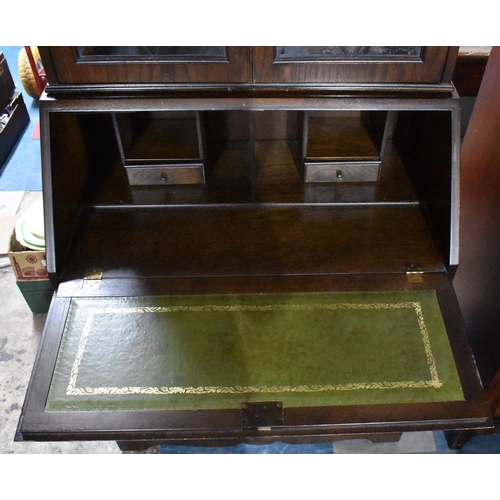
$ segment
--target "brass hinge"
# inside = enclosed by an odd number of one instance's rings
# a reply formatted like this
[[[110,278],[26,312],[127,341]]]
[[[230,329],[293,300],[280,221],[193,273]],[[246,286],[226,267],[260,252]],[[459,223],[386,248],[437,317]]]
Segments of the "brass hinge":
[[[419,263],[410,263],[406,265],[406,271],[407,279],[409,283],[425,283],[424,274],[422,269]]]
[[[90,269],[86,271],[85,276],[83,280],[82,289],[87,290],[100,289],[101,285],[101,282],[103,274],[103,269]]]

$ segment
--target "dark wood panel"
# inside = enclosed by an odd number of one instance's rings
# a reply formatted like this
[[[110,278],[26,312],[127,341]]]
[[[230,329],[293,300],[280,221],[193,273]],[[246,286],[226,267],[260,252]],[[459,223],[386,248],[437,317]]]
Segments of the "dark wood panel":
[[[359,113],[327,113],[323,114],[308,114],[307,127],[307,141],[306,158],[315,158],[319,159],[332,158],[338,159],[351,157],[356,158],[376,159],[380,157],[380,152],[371,139]]]
[[[500,309],[497,304],[500,293],[500,212],[499,208],[500,190],[500,143],[498,136],[500,129],[500,48],[494,47],[491,52],[462,148],[460,243],[460,262],[454,284],[464,317],[469,338],[476,358],[479,371],[485,387],[491,383],[500,366]]]
[[[144,61],[92,61],[86,62],[78,58],[77,47],[40,47],[40,52],[42,59],[50,68],[48,73],[49,85],[55,82],[59,84],[112,84],[195,83],[246,83],[250,80],[249,47],[227,47],[227,57],[223,60],[216,60],[176,61],[164,61],[158,60],[148,63]]]
[[[436,290],[439,296],[450,284],[449,279],[442,273],[427,273],[423,282],[413,282],[403,273],[373,273],[369,274],[299,275],[249,276],[230,276],[149,278],[137,277],[124,279],[110,276],[105,274],[99,289],[87,290],[82,289],[82,279],[66,280],[59,285],[58,297],[123,296],[158,295],[166,292],[175,295],[193,294],[258,293],[302,293],[355,291],[382,291],[407,290],[411,291],[428,290]]]
[[[255,438],[267,439],[267,442],[281,441],[282,437],[326,437],[333,438],[347,434],[351,438],[369,433],[403,432],[448,429],[462,429],[470,427],[487,428],[491,424],[481,403],[457,403],[392,405],[352,406],[341,408],[291,408],[285,411],[285,426],[268,429],[241,429],[241,416],[239,410],[188,411],[124,412],[74,412],[70,415],[54,413],[31,413],[23,418],[20,433],[25,440],[134,440],[139,436],[144,439],[171,442],[188,440],[191,444],[202,443],[206,440],[230,440],[234,442],[248,442]]]
[[[48,245],[47,254],[49,272],[56,268],[61,268],[75,228],[81,204],[85,196],[85,187],[90,176],[91,164],[98,168],[100,163],[95,157],[92,163],[90,159],[91,154],[87,148],[92,141],[91,136],[83,132],[80,120],[75,119],[74,115],[63,114],[53,115],[45,115],[41,118],[41,131],[47,139],[42,141],[42,156],[46,166],[43,172],[45,191],[45,214],[46,240],[54,243]],[[101,146],[108,141],[102,132],[99,137],[94,136],[94,145],[90,149]],[[106,147],[102,147],[101,151],[105,155]],[[71,136],[70,142],[66,134]],[[54,150],[61,154],[53,154]],[[50,144],[54,149],[50,150]]]
[[[118,157],[118,151],[112,125],[111,115],[107,114],[78,115],[61,113],[44,113],[42,103],[41,122],[43,175],[44,187],[45,219],[47,250],[47,268],[50,274],[62,268],[76,227],[78,215],[82,204],[92,196],[89,190],[90,185],[99,186],[108,177],[112,160]]]
[[[146,205],[167,204],[220,203],[226,202],[237,203],[254,201],[264,203],[338,203],[417,202],[417,198],[401,158],[392,141],[387,142],[379,182],[372,186],[306,186],[302,180],[300,146],[297,140],[256,140],[254,144],[256,168],[252,173],[250,162],[251,146],[248,128],[243,135],[247,140],[232,140],[240,137],[240,132],[233,136],[234,129],[228,124],[241,124],[241,120],[230,113],[215,112],[206,116],[207,133],[206,174],[206,185],[202,188],[188,188],[178,189],[165,186],[150,188],[129,185],[123,165],[124,158],[119,157],[115,139],[111,136],[108,148],[108,166],[102,165],[93,174],[92,180],[98,178],[100,182],[91,182],[87,187],[85,204]],[[98,126],[102,129],[100,135],[104,136],[103,125],[86,118],[86,114],[76,113],[72,118],[79,127],[79,132],[60,145],[56,140],[52,145],[52,156],[58,160],[53,163],[54,175],[65,176],[64,165],[71,161],[71,152],[82,147],[82,137],[92,137],[92,130]],[[290,111],[291,118],[279,118],[280,122],[296,124],[297,112]],[[257,113],[257,117],[274,115],[272,112]],[[243,120],[248,127],[249,117],[247,113]],[[109,126],[106,135],[113,133]],[[92,139],[84,139],[88,144]]]
[[[88,211],[82,219],[68,270],[71,276],[82,276],[86,266],[104,268],[109,276],[180,276],[354,273],[373,272],[405,272],[407,262],[419,262],[425,271],[444,271],[443,265],[418,206],[376,207],[280,206],[234,205],[229,207],[205,206],[202,211],[195,207],[124,209],[99,209]]]
[[[419,61],[415,62],[410,61],[385,63],[366,61],[346,61],[338,62],[334,60],[327,61],[321,60],[316,60],[312,62],[300,61],[282,62],[275,59],[275,47],[255,47],[254,65],[255,63],[254,78],[255,82],[262,83],[292,83],[341,84],[384,83],[388,84],[421,83],[441,84],[448,61],[448,56],[453,67],[458,48],[438,47],[427,47],[424,56],[424,62]],[[451,78],[449,71],[445,77]]]
[[[460,143],[458,115],[455,111],[430,115],[426,111],[409,114],[401,114],[395,133],[395,140],[418,196],[422,203],[422,207],[441,252],[443,260],[449,267],[458,265],[458,260],[459,174],[458,165],[460,153]]]
[[[192,112],[183,114],[174,113],[146,113],[116,114],[117,128],[117,138],[121,143],[124,153],[126,162],[135,161],[133,162],[173,159],[192,159],[201,158],[200,148],[198,143],[197,120],[196,114]]]
[[[74,93],[78,92],[111,95],[116,92],[124,94],[138,94],[149,91],[165,92],[167,88],[174,91],[203,90],[209,91],[218,90],[226,93],[230,84],[232,90],[239,89],[252,92],[261,89],[272,89],[277,92],[284,89],[307,90],[316,89],[369,92],[374,90],[388,92],[416,91],[421,92],[429,91],[452,92],[453,88],[450,82],[456,58],[458,47],[425,47],[422,60],[356,61],[286,61],[277,63],[274,59],[274,47],[227,47],[227,60],[204,59],[165,62],[160,59],[135,61],[84,60],[79,58],[76,47],[40,47],[40,52],[45,65],[49,83],[47,90],[48,94],[65,92]]]
[[[491,47],[460,47],[453,75],[453,82],[460,96],[475,97],[478,93],[488,59]]]

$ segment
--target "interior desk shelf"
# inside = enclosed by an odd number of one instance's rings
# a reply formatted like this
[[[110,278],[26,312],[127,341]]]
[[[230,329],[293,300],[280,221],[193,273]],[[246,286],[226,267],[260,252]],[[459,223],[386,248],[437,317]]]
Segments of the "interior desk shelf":
[[[172,207],[112,208],[98,208],[86,210],[81,213],[70,259],[65,266],[64,279],[76,279],[84,273],[86,268],[104,268],[108,277],[179,277],[188,276],[211,277],[217,276],[332,275],[343,273],[405,273],[409,262],[416,262],[427,272],[445,272],[445,267],[418,206],[358,206],[290,205],[284,206],[235,204],[227,206],[216,205]]]
[[[210,202],[264,202],[340,203],[415,202],[418,197],[415,190],[419,183],[420,170],[447,173],[451,183],[452,140],[451,111],[419,112],[403,111],[390,134],[382,128],[378,147],[359,117],[336,115],[309,119],[309,135],[304,139],[299,123],[304,113],[299,111],[277,112],[209,112],[201,114],[205,133],[197,135],[194,116],[189,133],[177,141],[175,135],[179,130],[178,120],[164,119],[165,113],[148,113],[147,128],[133,141],[121,130],[118,142],[115,136],[117,122],[124,122],[127,117],[117,113],[51,113],[51,162],[63,168],[68,158],[85,149],[82,159],[75,159],[81,166],[81,172],[87,172],[100,182],[87,182],[87,201],[102,204],[138,204]],[[178,162],[170,168],[182,170],[190,163],[194,165],[203,158],[203,182],[198,185],[184,185],[155,177],[152,181],[131,182],[131,171],[168,168],[169,162]],[[334,173],[339,164],[356,167],[359,177],[338,179],[336,175],[309,183],[304,177],[301,155],[304,150],[307,160],[329,162]],[[63,129],[72,131],[77,139],[71,145],[59,131]],[[376,165],[376,177],[363,176],[363,170],[370,172],[372,163]],[[150,145],[146,153],[142,150],[144,144]]]
[[[201,263],[197,270],[185,268],[187,274],[240,274],[251,250],[262,259],[274,259],[274,268],[261,269],[257,261],[253,269],[258,273],[347,272],[351,264],[356,272],[375,272],[378,264],[362,252],[374,242],[385,251],[386,263],[380,268],[383,272],[404,269],[404,262],[426,262],[426,256],[440,252],[443,269],[454,265],[456,232],[452,204],[456,202],[454,109],[412,110],[387,100],[388,109],[354,111],[341,109],[318,113],[301,110],[274,111],[220,110],[192,112],[175,110],[139,111],[127,113],[109,112],[50,111],[49,118],[51,181],[54,189],[63,184],[71,202],[64,197],[53,198],[53,226],[57,243],[50,259],[65,259],[65,246],[87,238],[86,214],[91,214],[91,242],[100,237],[82,253],[91,256],[94,251],[89,247],[115,249],[116,255],[101,255],[101,260],[119,261],[125,254],[137,251],[127,242],[144,242],[159,239],[153,246],[148,244],[142,249],[167,247],[166,254],[188,248],[191,261]],[[198,154],[211,169],[204,171],[204,183],[182,185],[165,182],[131,182],[131,170],[164,170],[167,158],[179,160],[183,153],[186,163]],[[335,171],[338,159],[361,172],[375,162],[377,171],[376,179],[359,178],[340,183],[335,176],[330,181],[310,182],[303,178],[301,155],[306,143],[307,157],[329,158]],[[310,242],[302,250],[314,254],[314,247],[325,248],[313,271],[309,260],[287,270],[293,256],[283,255],[283,248],[295,248],[302,241]],[[414,234],[428,243],[426,252],[410,250],[395,263],[390,252],[402,253],[406,243],[415,239]],[[184,273],[182,263],[171,258],[165,271],[159,264],[154,272],[166,275]],[[211,247],[228,240],[212,257],[217,266],[210,269]],[[181,125],[187,125],[189,132],[176,142]],[[235,264],[224,271],[229,254],[234,254]],[[153,232],[141,236],[141,223]],[[363,269],[354,265],[353,258],[366,263]],[[443,199],[450,208],[443,211]],[[338,252],[334,260],[329,254]],[[68,142],[68,132],[74,139]]]

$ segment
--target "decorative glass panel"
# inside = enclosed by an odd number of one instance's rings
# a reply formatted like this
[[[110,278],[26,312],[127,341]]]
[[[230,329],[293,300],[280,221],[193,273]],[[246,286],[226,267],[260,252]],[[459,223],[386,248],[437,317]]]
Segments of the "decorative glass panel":
[[[154,59],[163,58],[167,59],[174,58],[221,58],[226,56],[226,51],[224,47],[176,46],[157,47],[153,46],[123,46],[119,47],[101,46],[79,46],[78,51],[80,58],[98,59],[102,58],[109,59],[139,59],[150,58]]]
[[[422,47],[418,46],[278,46],[276,49],[276,59],[281,60],[306,59],[304,60],[315,59],[405,59],[420,59]]]

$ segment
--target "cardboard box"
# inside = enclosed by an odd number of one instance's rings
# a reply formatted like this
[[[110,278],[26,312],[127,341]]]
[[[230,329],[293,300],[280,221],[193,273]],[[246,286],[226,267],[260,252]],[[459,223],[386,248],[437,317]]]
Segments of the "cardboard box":
[[[54,289],[48,275],[46,267],[45,252],[41,251],[28,250],[22,247],[16,239],[14,231],[11,237],[10,246],[8,254],[16,279],[17,284],[27,303],[33,313],[47,313],[50,305]]]

